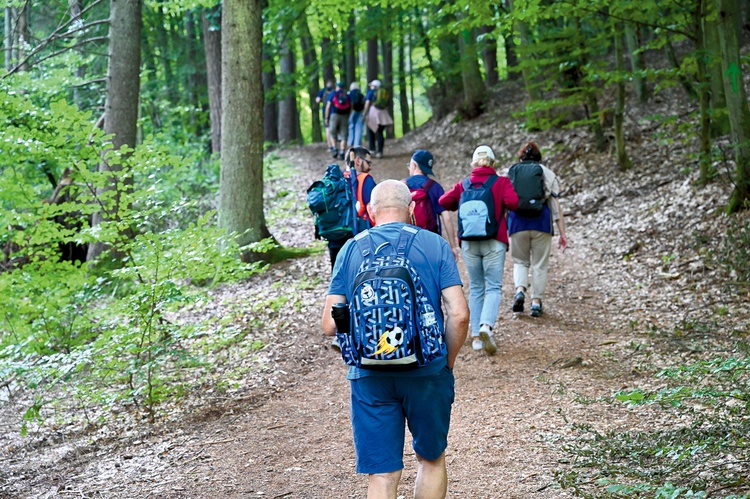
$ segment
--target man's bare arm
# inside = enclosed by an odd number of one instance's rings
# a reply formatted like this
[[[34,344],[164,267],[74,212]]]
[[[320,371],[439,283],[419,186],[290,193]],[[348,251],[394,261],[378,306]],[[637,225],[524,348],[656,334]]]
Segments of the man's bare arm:
[[[455,285],[442,290],[442,299],[446,312],[445,338],[448,349],[448,356],[447,363],[448,367],[452,368],[459,351],[465,340],[467,335],[469,320],[469,310],[461,285]]]
[[[460,253],[460,249],[456,235],[454,225],[450,214],[447,210],[440,213],[442,235],[451,247],[456,262]]]
[[[336,328],[335,323],[331,315],[331,308],[334,303],[346,302],[346,297],[343,295],[327,295],[322,318],[322,328],[325,335],[334,336],[336,332]]]

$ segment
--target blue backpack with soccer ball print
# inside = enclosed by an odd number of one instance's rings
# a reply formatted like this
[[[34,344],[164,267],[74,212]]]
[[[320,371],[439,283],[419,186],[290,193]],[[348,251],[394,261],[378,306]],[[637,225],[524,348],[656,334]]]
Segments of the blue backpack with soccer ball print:
[[[376,248],[369,231],[365,231],[354,237],[363,259],[355,277],[353,293],[349,304],[350,320],[350,333],[337,333],[343,359],[349,365],[369,369],[387,371],[403,371],[425,366],[441,355],[446,349],[443,337],[443,326],[438,319],[436,313],[425,292],[419,275],[407,255],[414,239],[420,228],[407,225],[402,228],[397,245],[384,243]]]

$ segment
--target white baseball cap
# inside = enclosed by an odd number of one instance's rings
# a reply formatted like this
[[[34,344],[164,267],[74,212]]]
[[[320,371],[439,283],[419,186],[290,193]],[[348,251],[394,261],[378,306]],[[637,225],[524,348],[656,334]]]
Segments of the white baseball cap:
[[[489,146],[483,145],[476,148],[473,154],[472,163],[476,162],[480,159],[487,158],[494,160],[496,159],[494,154],[492,150]]]
[[[369,84],[369,86],[373,86],[378,88],[382,85],[381,84],[380,80],[374,79],[376,80],[372,80]]]

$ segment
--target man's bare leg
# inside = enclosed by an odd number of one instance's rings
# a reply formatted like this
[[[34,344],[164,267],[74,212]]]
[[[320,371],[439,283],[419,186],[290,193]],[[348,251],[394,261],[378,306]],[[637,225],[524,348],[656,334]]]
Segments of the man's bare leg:
[[[418,469],[415,484],[415,488],[414,499],[428,499],[445,498],[447,493],[447,473],[445,459],[445,452],[438,459],[431,461],[425,459],[417,453]]]
[[[402,472],[402,470],[391,472],[390,473],[374,474],[368,475],[368,499],[397,499],[397,490]]]

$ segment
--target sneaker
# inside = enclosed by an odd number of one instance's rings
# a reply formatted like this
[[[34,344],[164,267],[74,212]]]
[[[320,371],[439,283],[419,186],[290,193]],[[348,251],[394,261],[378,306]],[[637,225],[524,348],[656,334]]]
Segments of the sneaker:
[[[531,314],[530,312],[531,317],[540,317],[543,313],[543,308],[541,303],[532,303],[531,310]]]
[[[333,159],[337,159],[338,155],[338,150],[334,148],[332,150],[332,155]]]
[[[484,347],[484,342],[478,337],[474,337],[477,338],[472,341],[472,349],[475,351],[479,351],[483,349]]]
[[[483,344],[484,349],[488,355],[492,355],[496,353],[497,349],[496,343],[493,338],[490,326],[486,324],[482,324],[480,328],[480,332],[479,336]]]
[[[514,299],[512,307],[512,312],[523,312],[524,309],[525,295],[523,291],[519,290],[514,296]]]
[[[336,350],[340,352],[341,350],[340,344],[339,343],[337,337],[334,336],[331,342],[331,347]]]
[[[377,159],[381,159],[383,156],[382,152],[378,152],[375,154],[375,158]]]
[[[342,161],[345,157],[345,152],[343,149],[340,153],[339,157]]]

